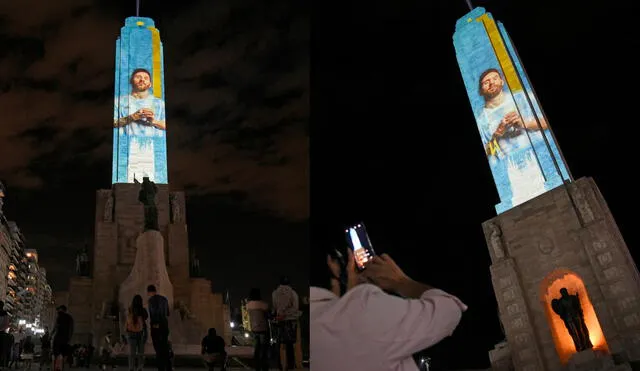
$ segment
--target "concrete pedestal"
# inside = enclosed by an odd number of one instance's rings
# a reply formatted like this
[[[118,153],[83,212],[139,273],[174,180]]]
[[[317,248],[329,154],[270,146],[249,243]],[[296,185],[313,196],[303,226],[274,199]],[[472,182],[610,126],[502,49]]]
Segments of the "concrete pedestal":
[[[121,285],[119,291],[119,301],[121,308],[125,309],[129,307],[134,296],[137,294],[142,296],[145,307],[147,302],[147,296],[146,292],[147,286],[151,284],[155,285],[158,293],[168,299],[170,311],[173,307],[173,286],[170,280],[167,272],[164,251],[164,240],[161,234],[157,231],[146,231],[137,238],[136,243],[137,250],[134,264],[129,275]]]

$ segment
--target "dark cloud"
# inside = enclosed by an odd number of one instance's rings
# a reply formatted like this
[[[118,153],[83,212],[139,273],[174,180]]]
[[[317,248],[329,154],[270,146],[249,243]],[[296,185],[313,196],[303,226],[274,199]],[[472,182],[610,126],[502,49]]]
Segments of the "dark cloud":
[[[258,213],[265,218],[299,221],[308,218],[308,151],[307,124],[309,113],[308,8],[282,0],[261,4],[246,0],[214,3],[203,1],[144,4],[142,15],[154,18],[164,44],[170,179],[172,187],[187,190],[191,201],[214,206],[223,200],[228,213],[235,207],[243,213]],[[0,109],[3,115],[0,137],[0,175],[9,188],[7,206],[23,229],[35,236],[39,248],[61,251],[91,236],[95,190],[110,186],[115,41],[126,16],[133,15],[134,6],[110,1],[66,0],[51,2],[25,0],[18,2],[1,2],[0,7]],[[194,229],[190,229],[194,244],[203,239]],[[28,213],[17,205],[38,209],[37,216]],[[68,219],[55,229],[49,220]],[[63,206],[74,198],[80,206],[70,208]]]

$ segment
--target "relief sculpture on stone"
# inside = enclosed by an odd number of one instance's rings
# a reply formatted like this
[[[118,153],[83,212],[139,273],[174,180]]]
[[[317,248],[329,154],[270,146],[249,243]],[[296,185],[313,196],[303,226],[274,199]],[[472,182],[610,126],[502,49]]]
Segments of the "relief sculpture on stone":
[[[84,277],[89,276],[90,272],[89,271],[89,259],[88,248],[85,246],[84,248],[76,253],[76,275]]]
[[[489,237],[489,243],[497,259],[501,259],[505,256],[503,243],[501,238],[502,234],[500,228],[494,223],[488,223]]]
[[[582,191],[576,188],[572,194],[579,214],[583,222],[586,223],[590,222],[594,220],[594,215],[592,210]]]
[[[181,215],[181,211],[178,197],[174,194],[175,195],[171,195],[170,204],[171,202],[171,210],[172,222],[174,223],[178,223],[182,221]]]
[[[113,211],[114,205],[113,196],[110,194],[108,194],[105,204],[104,214],[103,217],[103,221],[108,222],[112,222],[113,220]]]

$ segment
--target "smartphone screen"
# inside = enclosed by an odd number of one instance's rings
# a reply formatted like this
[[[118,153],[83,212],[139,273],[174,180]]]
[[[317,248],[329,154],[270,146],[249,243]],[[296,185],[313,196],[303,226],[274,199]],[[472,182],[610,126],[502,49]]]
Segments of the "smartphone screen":
[[[360,270],[364,270],[368,261],[370,261],[375,254],[365,227],[363,223],[359,223],[350,227],[345,231],[346,233],[347,241],[353,252],[357,268]]]

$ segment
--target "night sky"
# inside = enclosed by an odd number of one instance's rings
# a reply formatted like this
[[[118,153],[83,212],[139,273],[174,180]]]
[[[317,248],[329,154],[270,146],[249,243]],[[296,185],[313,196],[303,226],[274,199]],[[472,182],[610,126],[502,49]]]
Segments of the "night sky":
[[[170,188],[186,191],[190,245],[199,253],[201,268],[219,293],[228,288],[235,303],[255,285],[270,294],[282,273],[290,275],[294,288],[307,293],[308,227],[309,9],[303,2],[275,1],[260,3],[249,1],[143,1],[140,15],[153,18],[164,42]],[[30,1],[0,1],[0,177],[8,188],[5,203],[6,217],[17,222],[28,241],[28,247],[36,248],[56,290],[66,289],[75,264],[75,252],[86,243],[93,244],[96,189],[110,188],[111,169],[115,42],[126,17],[135,15],[135,1],[91,0]]]
[[[490,260],[480,223],[494,216],[498,198],[455,57],[452,39],[456,20],[468,11],[464,1],[404,1],[374,1],[361,5],[343,3],[339,6],[314,5],[312,29],[311,202],[312,269],[324,269],[324,256],[315,252],[330,244],[344,243],[343,228],[352,222],[364,220],[376,251],[390,253],[411,277],[446,290],[460,297],[470,307],[455,334],[430,351],[437,369],[488,368],[488,350],[502,339],[489,272]],[[473,2],[484,7],[505,24],[527,70],[574,177],[593,176],[603,194],[636,261],[640,258],[636,249],[640,239],[635,210],[639,209],[638,186],[631,178],[638,167],[638,108],[640,77],[637,72],[638,29],[632,19],[639,9],[626,3],[494,0]]]

